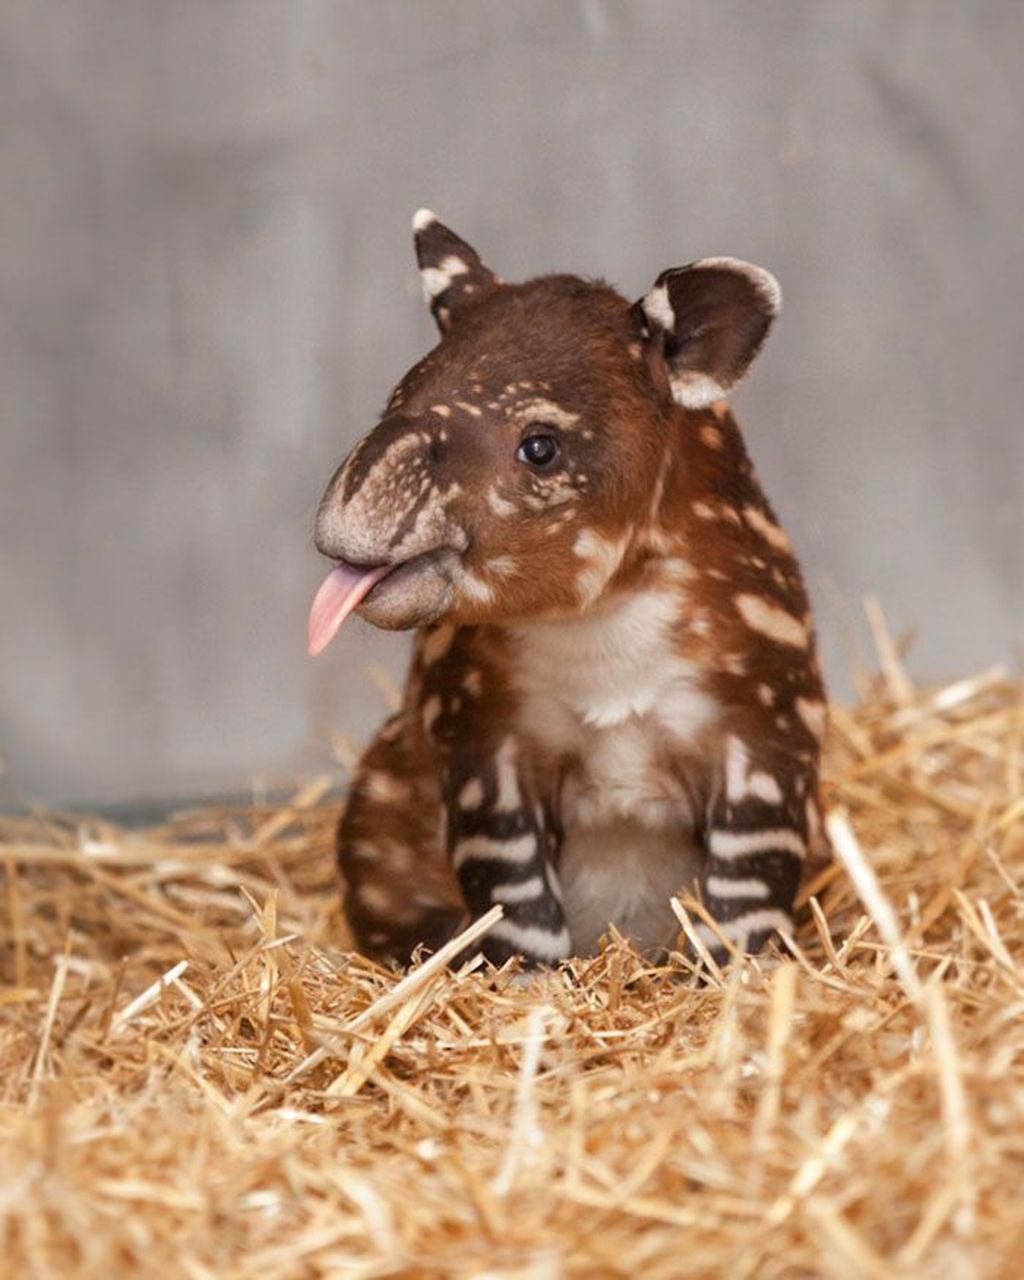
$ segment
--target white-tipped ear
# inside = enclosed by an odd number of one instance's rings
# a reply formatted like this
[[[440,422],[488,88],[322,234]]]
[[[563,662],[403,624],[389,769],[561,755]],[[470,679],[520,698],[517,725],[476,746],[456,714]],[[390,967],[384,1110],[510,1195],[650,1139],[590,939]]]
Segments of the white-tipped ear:
[[[455,317],[464,309],[476,304],[500,284],[498,277],[484,265],[476,251],[441,222],[431,210],[419,209],[413,217],[414,240],[424,294],[441,332],[446,332]]]
[[[723,396],[746,372],[761,347],[773,320],[781,309],[782,293],[775,276],[761,268],[734,258],[709,258],[661,273],[651,290],[633,308],[648,341],[657,345],[665,361],[674,399],[685,408],[704,408]]]

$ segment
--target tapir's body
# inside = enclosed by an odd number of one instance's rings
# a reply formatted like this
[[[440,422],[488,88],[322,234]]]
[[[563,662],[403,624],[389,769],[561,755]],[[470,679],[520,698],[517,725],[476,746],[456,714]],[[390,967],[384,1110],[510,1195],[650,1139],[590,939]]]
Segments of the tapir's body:
[[[818,765],[825,713],[806,595],[789,545],[756,481],[735,422],[720,397],[754,356],[779,305],[778,288],[767,272],[720,258],[665,274],[633,309],[609,287],[560,276],[507,287],[430,214],[416,223],[421,270],[444,340],[398,384],[381,424],[358,445],[332,480],[318,516],[318,546],[338,562],[311,614],[311,647],[321,649],[353,607],[378,626],[418,628],[402,710],[385,725],[361,761],[338,833],[346,912],[361,950],[403,964],[418,944],[438,947],[463,923],[501,902],[505,913],[483,944],[492,960],[517,954],[536,964],[591,951],[611,923],[645,949],[671,944],[678,928],[668,901],[680,889],[697,888],[726,940],[753,951],[777,928],[788,928],[804,854],[819,832]],[[702,926],[705,941],[722,957],[721,939]]]

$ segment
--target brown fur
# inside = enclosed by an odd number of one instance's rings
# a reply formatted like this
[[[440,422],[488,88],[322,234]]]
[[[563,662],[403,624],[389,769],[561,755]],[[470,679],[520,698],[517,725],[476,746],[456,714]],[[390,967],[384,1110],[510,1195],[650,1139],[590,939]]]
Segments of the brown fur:
[[[818,761],[824,710],[808,602],[795,558],[757,481],[737,426],[724,403],[689,407],[739,377],[762,342],[778,303],[767,273],[722,260],[669,273],[634,307],[606,284],[559,275],[503,286],[449,230],[428,221],[418,234],[419,255],[444,340],[395,387],[385,417],[340,467],[321,505],[317,541],[326,555],[363,564],[402,564],[367,596],[359,612],[380,626],[421,628],[400,717],[387,726],[363,759],[338,836],[347,914],[362,949],[404,963],[418,942],[437,947],[465,915],[475,916],[506,894],[506,920],[485,947],[494,960],[516,951],[544,961],[564,953],[567,933],[557,882],[567,824],[593,833],[595,847],[634,825],[640,849],[651,831],[679,845],[679,888],[694,875],[717,918],[745,945],[757,946],[792,906],[802,852],[816,838]],[[557,466],[539,473],[516,456],[522,439],[539,431],[558,438]],[[529,666],[539,653],[566,665],[562,689]],[[650,673],[631,667],[631,651],[651,641]],[[587,896],[585,855],[573,892]],[[576,634],[582,646],[579,671],[572,657]],[[581,680],[582,705],[567,688]]]

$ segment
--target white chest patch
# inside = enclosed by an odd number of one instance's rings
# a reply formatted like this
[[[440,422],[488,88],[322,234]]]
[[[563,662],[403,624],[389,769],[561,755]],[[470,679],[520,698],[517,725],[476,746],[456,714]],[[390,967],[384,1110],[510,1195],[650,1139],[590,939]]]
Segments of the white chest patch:
[[[678,585],[670,589],[645,591],[611,603],[581,619],[527,624],[515,629],[519,656],[517,680],[527,700],[524,726],[555,746],[565,727],[559,723],[566,715],[581,728],[602,728],[621,724],[632,717],[652,715],[668,731],[686,739],[707,722],[714,708],[698,687],[696,670],[677,656],[673,630],[678,625],[682,606]]]
[[[611,921],[641,946],[662,945],[674,934],[668,896],[693,882],[697,857],[690,835],[692,820],[685,783],[665,766],[666,746],[672,741],[689,742],[716,717],[715,703],[700,687],[696,670],[679,656],[675,633],[683,606],[678,584],[669,589],[637,593],[579,620],[532,624],[517,629],[517,682],[522,693],[522,729],[543,747],[574,762],[563,786],[561,819],[565,835],[560,868],[568,920],[576,951],[589,952]]]

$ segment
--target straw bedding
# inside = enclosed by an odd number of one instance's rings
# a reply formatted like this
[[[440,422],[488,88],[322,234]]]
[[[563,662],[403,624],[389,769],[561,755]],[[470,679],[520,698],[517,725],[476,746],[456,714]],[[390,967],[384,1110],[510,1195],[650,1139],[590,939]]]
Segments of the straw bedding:
[[[451,971],[433,961],[402,979],[344,950],[329,848],[337,808],[315,782],[284,808],[187,814],[144,834],[66,815],[5,819],[0,826],[0,1270],[10,1276],[359,1277],[1010,1277],[1024,1274],[1024,691],[998,671],[930,692],[913,689],[893,661],[856,712],[835,711],[827,774],[835,861],[810,870],[798,930],[788,946],[695,983],[681,957],[657,969],[613,938],[601,956],[521,985],[513,972]],[[682,935],[700,904],[677,902]]]

